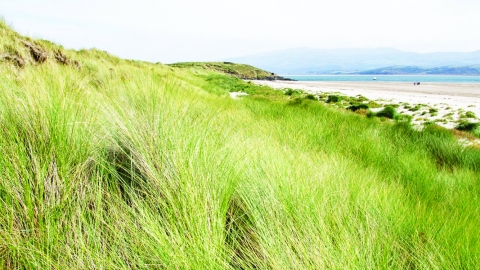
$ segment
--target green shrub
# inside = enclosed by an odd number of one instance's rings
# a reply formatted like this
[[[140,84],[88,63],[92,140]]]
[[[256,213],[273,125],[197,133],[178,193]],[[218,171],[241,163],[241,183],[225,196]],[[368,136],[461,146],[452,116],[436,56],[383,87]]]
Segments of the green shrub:
[[[355,112],[358,110],[362,109],[364,110],[368,110],[369,108],[370,107],[366,104],[356,104],[358,105],[354,105],[347,107],[347,109],[352,111]]]
[[[439,112],[438,111],[438,109],[434,108],[430,108],[429,111],[431,114]]]
[[[299,94],[299,91],[294,90],[290,88],[287,88],[285,92],[285,95],[291,96],[295,94]]]
[[[336,103],[341,101],[342,99],[342,97],[335,95],[329,95],[327,101],[325,102],[330,103]]]
[[[369,101],[367,105],[371,108],[380,108],[381,106],[381,105],[374,101]]]
[[[307,94],[305,97],[305,99],[312,100],[316,100],[314,101],[318,100],[317,97],[316,97],[312,94]]]
[[[368,116],[368,115],[371,111],[367,109],[359,109],[355,111],[356,114],[360,114],[363,115]]]
[[[396,114],[394,117],[395,120],[399,122],[405,122],[409,123],[413,120],[413,116],[404,114]]]
[[[466,118],[476,118],[476,117],[475,113],[471,111],[467,111],[465,114]]]
[[[362,102],[367,101],[369,100],[365,97],[361,95],[358,95],[357,98],[358,102]]]
[[[471,132],[479,128],[480,124],[480,123],[476,122],[462,121],[454,128],[461,131],[464,131]]]
[[[295,98],[287,102],[289,103],[286,104],[293,106],[301,105],[303,103],[303,99],[298,97],[296,98]]]
[[[437,124],[435,122],[431,121],[425,121],[424,124],[425,127],[437,126]]]
[[[413,111],[411,112],[417,111],[421,109],[422,105],[418,104],[414,107],[409,108],[409,111]]]
[[[375,115],[378,117],[384,117],[392,119],[394,119],[397,114],[398,114],[394,107],[390,106],[387,106],[382,110]]]
[[[433,122],[440,123],[440,122],[446,124],[448,121],[445,119],[437,119]]]
[[[362,103],[367,100],[366,98],[361,96],[359,97],[349,97],[345,96],[347,97],[343,97],[344,101],[346,101],[352,105],[353,105],[357,104]]]

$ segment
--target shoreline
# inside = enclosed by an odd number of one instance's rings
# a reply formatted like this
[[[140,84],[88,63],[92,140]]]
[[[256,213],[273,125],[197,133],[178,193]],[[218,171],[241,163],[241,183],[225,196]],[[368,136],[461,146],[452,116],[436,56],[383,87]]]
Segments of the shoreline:
[[[288,77],[288,76],[297,77],[314,77],[319,76],[317,77],[326,76],[350,76],[354,77],[358,76],[375,77],[396,76],[408,76],[429,77],[429,76],[436,77],[441,76],[448,77],[480,77],[480,75],[476,74],[359,74],[349,73],[347,74],[279,74],[279,76]]]

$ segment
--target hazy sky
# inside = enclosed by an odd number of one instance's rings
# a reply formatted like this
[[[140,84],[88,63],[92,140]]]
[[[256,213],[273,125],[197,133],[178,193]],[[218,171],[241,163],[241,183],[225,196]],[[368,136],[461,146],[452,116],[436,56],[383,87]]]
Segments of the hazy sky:
[[[325,48],[360,48],[392,47],[403,50],[419,52],[456,51],[471,51],[480,50],[480,0],[279,0],[273,1],[251,0],[236,1],[204,0],[81,0],[0,0],[0,15],[19,32],[33,37],[47,39],[69,48],[98,48],[122,57],[156,62],[197,61],[220,60],[225,58],[275,50],[298,47]]]

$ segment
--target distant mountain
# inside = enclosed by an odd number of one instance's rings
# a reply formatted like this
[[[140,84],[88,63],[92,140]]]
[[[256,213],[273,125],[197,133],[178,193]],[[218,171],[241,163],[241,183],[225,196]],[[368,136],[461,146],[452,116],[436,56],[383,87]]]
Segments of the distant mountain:
[[[377,69],[385,67],[398,66],[414,66],[428,69],[429,68],[452,66],[467,66],[480,65],[480,51],[470,52],[454,52],[420,53],[406,52],[391,48],[363,49],[324,49],[297,48],[226,59],[226,61],[248,64],[280,74],[320,74],[351,73]]]
[[[359,72],[354,73],[356,74],[373,75],[391,75],[414,74],[421,74],[444,75],[480,75],[480,66],[449,66],[430,68],[423,68],[415,66],[390,66],[392,67],[387,67],[376,69]]]

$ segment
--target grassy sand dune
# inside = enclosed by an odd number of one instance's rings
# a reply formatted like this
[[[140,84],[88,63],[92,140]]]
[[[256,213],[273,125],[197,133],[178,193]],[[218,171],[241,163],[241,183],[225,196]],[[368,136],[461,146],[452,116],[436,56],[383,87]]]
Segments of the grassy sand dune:
[[[225,74],[234,76],[243,79],[251,79],[255,80],[260,79],[272,79],[270,80],[279,79],[283,78],[272,73],[264,70],[262,70],[249,65],[243,64],[238,64],[230,62],[183,62],[179,63],[169,64],[169,66],[184,69],[199,70],[214,71]]]
[[[415,268],[475,268],[480,262],[480,244],[477,231],[480,224],[479,189],[480,153],[477,149],[461,147],[451,133],[432,125],[420,133],[404,123],[384,123],[302,98],[291,100],[281,92],[204,69],[193,70],[119,59],[97,50],[69,51],[54,45],[21,37],[2,23],[0,43],[0,53],[21,56],[27,64],[20,66],[5,57],[0,64],[0,268],[10,269],[175,268],[188,269]],[[48,54],[45,61],[39,63],[21,40],[29,40]],[[57,50],[79,64],[65,65],[55,59],[54,54]],[[231,99],[228,91],[245,91],[249,97]]]

